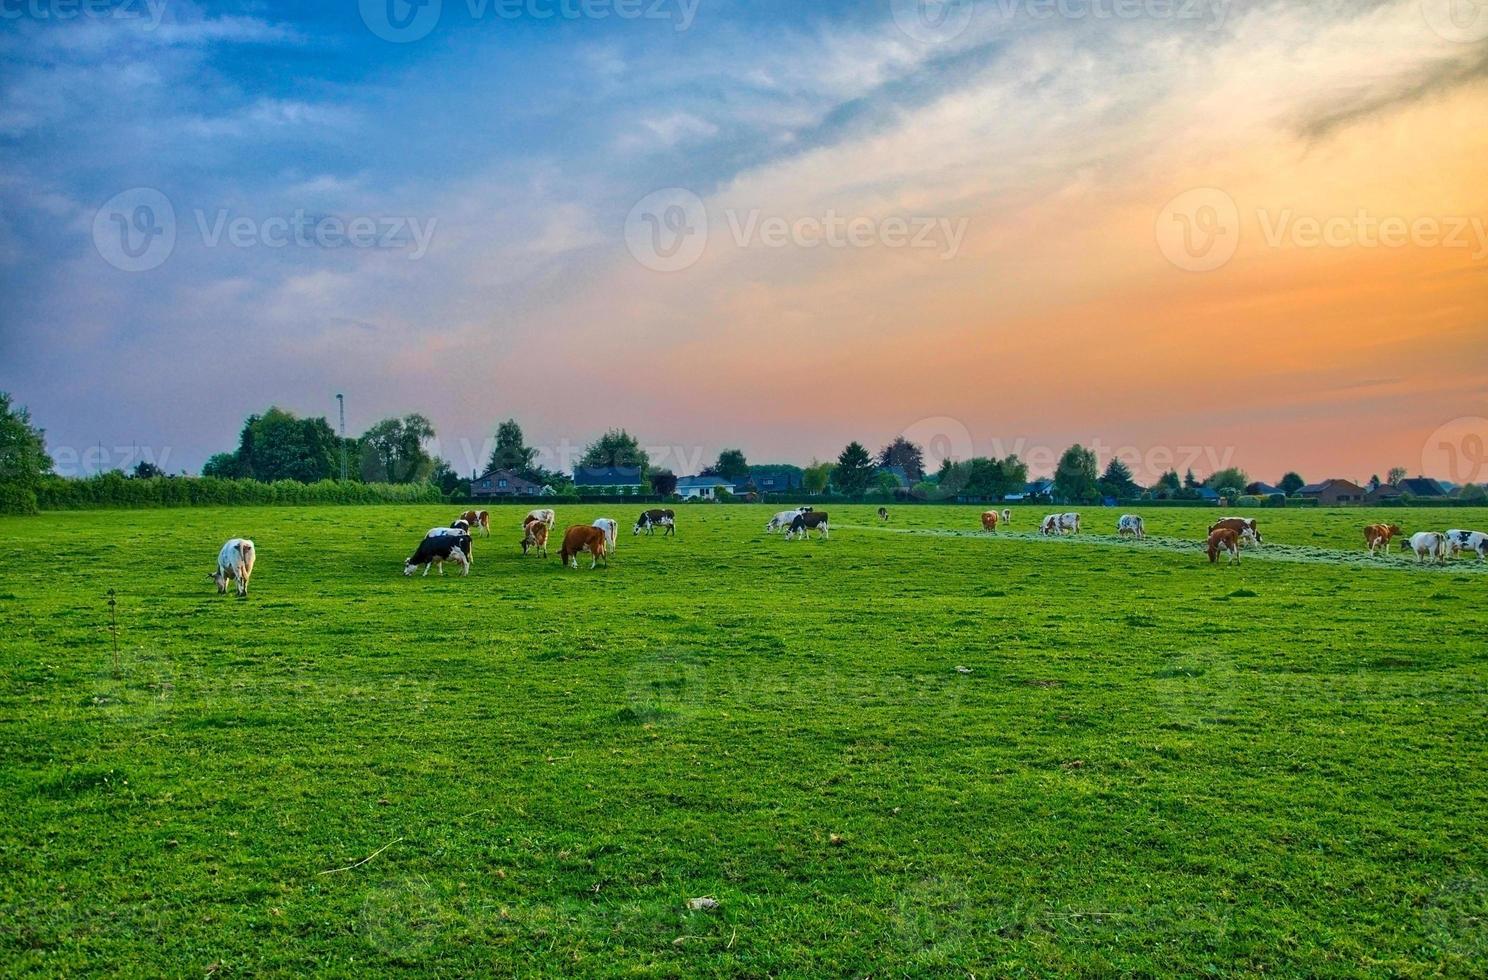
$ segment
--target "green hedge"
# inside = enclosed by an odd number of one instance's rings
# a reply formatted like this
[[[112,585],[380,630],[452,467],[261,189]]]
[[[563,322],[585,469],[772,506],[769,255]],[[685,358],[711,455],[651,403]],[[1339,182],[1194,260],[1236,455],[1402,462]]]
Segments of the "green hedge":
[[[288,480],[269,483],[250,480],[203,477],[166,477],[134,480],[116,472],[82,479],[47,478],[38,488],[34,500],[40,510],[265,505],[363,504],[438,503],[445,501],[438,487],[430,483],[394,484],[324,481],[308,484]]]
[[[38,503],[35,492],[28,488],[11,485],[0,485],[0,514],[16,514],[29,515],[37,513]]]

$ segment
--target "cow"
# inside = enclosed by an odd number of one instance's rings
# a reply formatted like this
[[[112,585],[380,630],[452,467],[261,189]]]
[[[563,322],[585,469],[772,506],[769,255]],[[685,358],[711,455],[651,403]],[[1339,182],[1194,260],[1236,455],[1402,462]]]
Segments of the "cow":
[[[229,581],[235,582],[237,596],[246,598],[256,556],[256,548],[250,539],[234,538],[227,541],[219,552],[216,570],[208,575],[217,584],[218,594],[226,594]]]
[[[1117,527],[1118,536],[1132,536],[1137,540],[1145,540],[1145,527],[1142,516],[1128,514],[1120,517]]]
[[[450,528],[456,530],[461,533],[469,533],[471,525],[470,522],[461,517],[451,523]]]
[[[614,553],[616,549],[616,539],[618,531],[618,524],[614,519],[606,518],[598,518],[591,525],[605,531],[607,549],[610,553]]]
[[[1061,522],[1060,515],[1056,514],[1045,515],[1041,523],[1040,534],[1047,536],[1057,534],[1061,532]]]
[[[473,557],[470,535],[468,533],[454,536],[449,535],[425,537],[420,543],[414,554],[405,561],[404,576],[411,576],[418,567],[422,566],[426,578],[430,565],[438,565],[440,575],[444,575],[444,562],[451,561],[461,566],[463,575],[468,576]]]
[[[550,509],[535,509],[530,511],[523,521],[524,527],[527,522],[535,519],[543,522],[550,530],[555,526],[556,520],[556,514],[554,510]]]
[[[591,554],[591,570],[595,568],[600,559],[604,559],[607,568],[609,563],[606,548],[606,536],[603,529],[590,525],[576,525],[568,528],[565,533],[560,554],[561,561],[564,567],[578,568],[578,555],[586,551]]]
[[[1060,515],[1061,532],[1080,533],[1081,514],[1074,512],[1068,512]]]
[[[1210,526],[1207,531],[1211,534],[1218,529],[1230,529],[1236,531],[1242,540],[1248,540],[1258,545],[1264,544],[1263,539],[1259,531],[1256,519],[1252,518],[1225,518]]]
[[[818,530],[821,538],[825,539],[829,537],[829,522],[828,513],[824,511],[804,511],[795,517],[786,536],[787,540],[805,538],[810,530]]]
[[[878,510],[878,516],[881,522],[888,522],[890,518],[889,512],[886,507],[880,507]]]
[[[1005,526],[1010,526],[1012,513],[1010,509],[1003,509],[1000,515],[1001,523]]]
[[[788,529],[796,516],[809,510],[811,508],[798,508],[777,513],[772,517],[765,527],[765,533],[771,533],[783,529]]]
[[[426,537],[431,537],[450,536],[457,537],[469,533],[468,528],[456,527],[436,527],[431,529],[427,532]]]
[[[1240,563],[1240,532],[1228,527],[1219,527],[1210,532],[1207,543],[1207,551],[1211,564],[1217,563],[1219,554],[1222,550],[1229,553],[1231,563]]]
[[[1480,560],[1488,558],[1488,535],[1483,532],[1455,529],[1446,531],[1446,549],[1449,557],[1454,557],[1461,552],[1466,551],[1476,553]]]
[[[988,510],[981,515],[981,523],[984,529],[989,532],[996,533],[1000,518],[997,512]]]
[[[1392,539],[1403,534],[1402,530],[1398,524],[1372,524],[1364,527],[1364,535],[1369,553],[1373,556],[1377,554],[1377,550],[1382,549],[1387,555]]]
[[[547,557],[547,544],[549,533],[548,525],[540,520],[528,520],[524,526],[524,534],[521,545],[524,556],[529,553],[529,549],[534,550],[543,557]]]
[[[652,509],[643,512],[637,520],[633,529],[633,535],[638,535],[642,530],[654,535],[656,526],[664,527],[664,536],[668,534],[675,535],[675,516],[674,511],[667,509]]]
[[[1427,531],[1417,533],[1411,536],[1409,543],[1418,563],[1428,558],[1434,559],[1438,563],[1445,562],[1446,544],[1446,536],[1439,532]]]
[[[484,510],[469,510],[460,515],[459,520],[465,521],[468,528],[480,528],[485,536],[489,536],[490,531],[489,518],[489,512]]]

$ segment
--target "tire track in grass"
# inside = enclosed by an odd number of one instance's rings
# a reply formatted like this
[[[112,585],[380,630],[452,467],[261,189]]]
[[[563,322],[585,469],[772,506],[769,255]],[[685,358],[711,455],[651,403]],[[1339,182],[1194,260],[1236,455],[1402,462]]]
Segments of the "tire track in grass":
[[[1366,553],[1294,545],[1266,544],[1244,548],[1242,562],[1255,559],[1303,564],[1323,564],[1364,569],[1413,570],[1443,573],[1488,574],[1488,561],[1455,559],[1441,565],[1415,561],[1413,556],[1394,553],[1387,556],[1371,557]],[[995,535],[979,530],[886,527],[881,525],[856,525],[833,525],[833,530],[861,530],[935,537],[1020,541],[1056,547],[1082,544],[1138,550],[1161,551],[1202,555],[1206,554],[1206,543],[1198,540],[1148,535],[1142,542],[1111,535],[1084,534],[1067,536],[1046,536],[1032,532],[999,532]]]

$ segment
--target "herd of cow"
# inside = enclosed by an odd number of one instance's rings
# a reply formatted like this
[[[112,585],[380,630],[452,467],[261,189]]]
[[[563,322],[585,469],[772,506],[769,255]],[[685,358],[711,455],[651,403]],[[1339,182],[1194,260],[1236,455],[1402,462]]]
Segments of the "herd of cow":
[[[420,567],[425,577],[433,566],[443,575],[445,562],[453,562],[467,576],[473,559],[473,534],[490,535],[490,512],[473,510],[462,513],[450,526],[431,528],[404,565],[404,574],[410,576]],[[592,569],[615,552],[619,524],[614,519],[601,517],[588,525],[573,525],[564,532],[559,556],[563,566],[577,568],[579,554],[590,553]],[[1445,532],[1421,531],[1406,539],[1418,563],[1429,559],[1439,563],[1466,552],[1488,560],[1488,532],[1453,529]],[[239,596],[246,596],[256,557],[255,545],[250,539],[234,538],[226,542],[219,553],[216,571],[210,574],[221,595],[233,583]],[[1211,564],[1224,553],[1232,563],[1239,562],[1243,545],[1264,543],[1255,518],[1225,518],[1208,527],[1206,547]],[[784,530],[787,541],[804,539],[813,530],[824,540],[829,536],[829,514],[808,506],[776,513],[765,527],[766,534]],[[523,519],[522,553],[547,557],[548,540],[557,520],[552,509],[534,509]],[[668,509],[643,510],[633,527],[633,533],[675,535],[675,511]],[[1398,524],[1370,524],[1363,531],[1369,554],[1388,553],[1392,541],[1405,535]],[[1081,533],[1081,515],[1075,511],[1048,515],[1041,521],[1040,534],[1047,536]],[[1142,540],[1147,536],[1143,517],[1127,513],[1117,520],[1117,535]],[[1011,525],[1011,510],[988,510],[981,515],[982,527],[989,532]],[[878,508],[880,521],[889,521],[887,508]]]

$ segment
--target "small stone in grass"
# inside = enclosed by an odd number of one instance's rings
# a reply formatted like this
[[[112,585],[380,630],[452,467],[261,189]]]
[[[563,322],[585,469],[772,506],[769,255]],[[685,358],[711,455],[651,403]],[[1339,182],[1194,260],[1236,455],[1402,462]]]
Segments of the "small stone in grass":
[[[698,911],[713,910],[719,908],[719,902],[714,898],[704,896],[690,899],[687,904],[689,909],[693,911]]]
[[[955,669],[957,673],[965,675],[972,673],[972,669],[968,667],[958,665]]]

